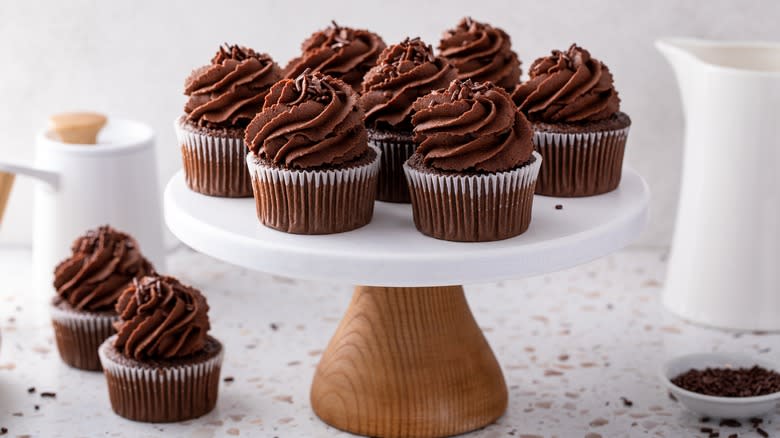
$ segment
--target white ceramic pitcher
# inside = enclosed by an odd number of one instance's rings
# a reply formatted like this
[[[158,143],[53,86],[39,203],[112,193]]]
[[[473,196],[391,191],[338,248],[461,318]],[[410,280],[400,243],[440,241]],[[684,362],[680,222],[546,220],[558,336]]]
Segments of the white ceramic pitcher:
[[[680,200],[663,301],[670,311],[690,321],[720,328],[750,330],[780,330],[780,43],[721,42],[682,38],[657,40],[656,45],[673,67],[680,88],[686,127]]]
[[[157,270],[165,272],[164,248],[161,209],[153,131],[146,124],[122,119],[111,119],[102,130],[95,145],[66,144],[55,139],[47,129],[36,136],[35,164],[31,166],[0,161],[0,171],[28,176],[38,180],[35,190],[33,217],[33,270],[36,288],[47,298],[53,294],[52,282],[54,269],[57,263],[69,255],[71,244],[75,238],[92,228],[107,224],[133,235],[138,241],[144,254],[154,263]]]

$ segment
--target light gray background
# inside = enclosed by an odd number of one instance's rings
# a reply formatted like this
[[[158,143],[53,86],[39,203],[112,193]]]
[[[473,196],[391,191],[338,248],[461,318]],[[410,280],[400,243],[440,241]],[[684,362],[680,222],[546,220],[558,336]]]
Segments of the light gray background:
[[[575,41],[611,67],[624,109],[633,119],[627,160],[647,178],[653,192],[651,224],[638,244],[666,246],[671,238],[679,179],[683,124],[673,72],[653,47],[653,41],[660,36],[682,35],[721,39],[751,39],[780,40],[780,1],[676,0],[584,1],[574,0],[515,1],[411,1],[243,1],[221,2],[197,0],[112,2],[100,1],[1,1],[0,5],[0,159],[33,160],[33,134],[44,125],[48,114],[71,109],[91,109],[149,122],[157,131],[160,181],[164,182],[180,167],[178,150],[172,130],[172,120],[181,113],[183,80],[193,68],[207,63],[221,42],[240,43],[271,54],[282,65],[295,55],[303,39],[335,18],[340,24],[371,29],[382,35],[388,44],[417,35],[435,46],[442,31],[467,14],[505,29],[510,35],[526,71],[535,58]],[[1,243],[28,244],[31,233],[32,182],[18,178],[0,234]]]

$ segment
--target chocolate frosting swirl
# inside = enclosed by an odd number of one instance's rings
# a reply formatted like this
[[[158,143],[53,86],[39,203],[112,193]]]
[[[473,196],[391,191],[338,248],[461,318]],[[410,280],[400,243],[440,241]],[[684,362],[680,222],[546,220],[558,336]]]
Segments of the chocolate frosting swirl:
[[[154,269],[150,262],[143,257],[135,240],[128,235],[107,226],[103,226],[95,230],[91,230],[74,241],[72,245],[72,255],[57,266],[54,273],[54,286],[59,296],[75,309],[94,312],[112,311],[117,300],[123,289],[135,278],[154,273]]]
[[[533,151],[531,125],[514,104],[506,91],[491,82],[475,83],[470,80],[454,80],[446,90],[439,90],[417,100],[414,105],[416,112],[413,118],[415,140],[419,145],[416,153],[421,155],[424,164],[440,170],[462,172],[466,171],[495,172],[510,170],[529,161]]]
[[[383,51],[376,65],[365,76],[360,104],[366,113],[366,125],[375,129],[385,129],[411,131],[412,105],[416,99],[436,89],[445,88],[458,74],[449,62],[440,57],[435,57],[431,46],[427,45],[418,38],[407,39],[400,43],[390,46]]]
[[[587,50],[573,44],[566,52],[554,50],[550,56],[537,59],[533,64],[529,73],[530,79],[517,87],[513,94],[513,99],[520,109],[533,121],[550,122],[586,122],[606,119],[619,111],[620,100],[613,84],[613,78],[606,65],[592,57]]]
[[[478,22],[467,17],[462,19],[456,27],[447,31],[443,35],[438,48],[440,55],[450,61],[457,70],[459,79],[470,79],[481,82],[490,81],[511,92],[519,81],[521,72],[520,63],[517,55],[511,48],[511,40],[508,34],[502,30],[485,23]]]
[[[339,26],[334,20],[331,26],[323,30],[313,33],[302,45],[302,53],[299,57],[292,59],[284,69],[284,78],[296,78],[308,68],[314,71],[318,71],[343,81],[350,85],[355,91],[359,91],[360,85],[366,72],[374,65],[379,55],[386,45],[380,36],[367,30]]]
[[[116,305],[120,320],[114,324],[118,334],[114,342],[115,348],[127,357],[138,360],[181,358],[198,352],[203,349],[207,339],[207,333],[210,328],[208,313],[209,307],[205,298],[197,289],[181,284],[176,278],[165,276],[149,276],[135,280],[122,293]]]
[[[307,70],[294,80],[285,79],[275,84],[266,98],[263,108],[246,128],[245,143],[256,156],[289,168],[308,169],[322,167],[336,167],[359,157],[368,151],[367,136],[363,123],[363,113],[357,105],[357,96],[351,87],[342,81],[320,73]]]
[[[187,116],[187,120],[198,125],[213,128],[244,128],[260,109],[271,85],[283,77],[281,70],[268,54],[256,53],[253,49],[232,45],[225,45],[219,49],[209,65],[194,70],[185,82],[185,93],[189,98],[184,109]]]

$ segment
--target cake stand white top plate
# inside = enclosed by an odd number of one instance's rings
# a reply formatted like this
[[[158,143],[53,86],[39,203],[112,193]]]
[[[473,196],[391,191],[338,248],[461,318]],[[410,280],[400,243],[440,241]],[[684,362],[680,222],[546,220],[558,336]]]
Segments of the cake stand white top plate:
[[[418,232],[413,224],[411,206],[377,201],[372,222],[363,228],[340,234],[308,236],[283,233],[263,226],[257,221],[254,200],[207,197],[187,189],[181,170],[170,180],[164,195],[166,223],[176,236],[195,250],[246,268],[297,278],[335,281],[378,286],[429,286],[480,283],[557,271],[603,256],[628,244],[643,230],[646,221],[649,191],[641,175],[625,167],[620,187],[611,193],[587,198],[556,198],[535,196],[530,228],[523,235],[497,242],[473,243],[450,242],[433,239]]]

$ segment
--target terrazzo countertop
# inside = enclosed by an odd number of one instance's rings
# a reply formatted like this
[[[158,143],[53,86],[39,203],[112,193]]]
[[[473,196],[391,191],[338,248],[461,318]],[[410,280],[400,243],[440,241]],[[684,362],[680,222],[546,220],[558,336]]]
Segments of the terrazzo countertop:
[[[740,351],[774,358],[780,350],[779,334],[722,332],[689,325],[664,312],[658,302],[665,268],[662,250],[627,250],[567,271],[526,279],[465,287],[469,302],[502,366],[510,392],[508,412],[496,423],[468,437],[669,437],[710,436],[701,427],[720,429],[721,438],[736,433],[741,437],[758,436],[748,424],[739,428],[719,427],[717,423],[702,424],[697,416],[686,412],[662,389],[656,374],[662,360],[670,355],[706,351]],[[274,437],[349,437],[317,420],[310,407],[307,394],[315,366],[349,301],[352,286],[287,279],[237,268],[182,248],[172,253],[168,272],[205,291],[211,306],[212,334],[224,342],[226,350],[219,401],[215,411],[193,422],[158,425],[135,423],[113,415],[102,374],[72,370],[60,362],[42,299],[31,292],[29,250],[0,248],[0,327],[3,335],[0,350],[0,426],[12,437],[219,437],[223,436]],[[763,428],[773,436],[780,436],[780,420],[774,416],[765,418]],[[43,392],[54,392],[57,397],[42,397]]]

